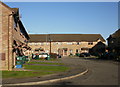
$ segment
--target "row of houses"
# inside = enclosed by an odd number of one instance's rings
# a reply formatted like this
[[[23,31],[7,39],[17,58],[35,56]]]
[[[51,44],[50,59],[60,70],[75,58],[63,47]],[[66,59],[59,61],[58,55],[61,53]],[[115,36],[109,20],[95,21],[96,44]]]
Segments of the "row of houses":
[[[105,44],[105,41],[103,37],[99,34],[31,34],[29,35],[31,39],[30,39],[28,44],[32,49],[33,53],[36,49],[40,49],[41,48],[44,52],[49,53],[54,53],[58,54],[62,56],[68,56],[72,54],[73,55],[75,55],[77,53],[81,53],[85,52],[88,53],[90,48],[94,47],[98,42],[101,42]]]
[[[5,4],[1,2],[0,3],[0,18],[1,16],[0,23],[0,58],[2,65],[0,68],[0,70],[13,70],[15,67],[16,63],[16,57],[18,56],[29,55],[37,50],[41,50],[41,52],[51,53],[55,53],[60,55],[63,56],[68,56],[72,54],[74,55],[77,53],[81,53],[85,52],[90,53],[88,52],[95,53],[95,52],[100,53],[100,48],[101,49],[105,49],[101,51],[101,52],[105,52],[106,50],[106,42],[104,38],[99,34],[29,34],[27,33],[19,15],[19,9],[17,8],[11,8]],[[113,52],[117,54],[118,55],[120,55],[120,29],[118,29],[115,33],[109,36],[108,41],[108,48],[109,52]]]

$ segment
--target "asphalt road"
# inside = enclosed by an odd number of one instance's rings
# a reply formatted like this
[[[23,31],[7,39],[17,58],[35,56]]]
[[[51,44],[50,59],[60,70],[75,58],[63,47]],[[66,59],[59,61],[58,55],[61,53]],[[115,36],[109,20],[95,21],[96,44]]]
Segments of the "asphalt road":
[[[62,62],[63,62],[71,66],[76,67],[80,67],[82,66],[87,68],[88,70],[89,68],[89,72],[82,76],[67,80],[63,81],[56,82],[52,83],[44,84],[42,85],[118,85],[118,62],[106,60],[99,60],[91,59],[75,58],[71,58],[67,57],[65,58],[61,58]]]

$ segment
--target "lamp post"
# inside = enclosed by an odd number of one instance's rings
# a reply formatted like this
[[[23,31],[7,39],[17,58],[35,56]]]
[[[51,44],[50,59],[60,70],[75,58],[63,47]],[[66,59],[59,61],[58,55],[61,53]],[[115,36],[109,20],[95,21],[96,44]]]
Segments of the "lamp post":
[[[51,53],[51,39],[50,41],[50,55]]]
[[[49,35],[49,39],[50,45],[50,50],[49,54],[51,54],[52,47],[51,44],[52,41],[50,37],[50,33]]]

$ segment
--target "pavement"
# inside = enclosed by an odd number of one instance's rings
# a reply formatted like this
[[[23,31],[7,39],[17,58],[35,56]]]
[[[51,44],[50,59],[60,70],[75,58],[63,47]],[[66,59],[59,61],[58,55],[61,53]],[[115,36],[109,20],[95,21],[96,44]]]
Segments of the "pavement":
[[[19,85],[36,85],[44,83],[45,85],[45,83],[54,82],[62,80],[71,79],[82,75],[88,72],[88,68],[87,70],[86,67],[79,65],[79,66],[78,68],[78,64],[70,64],[69,61],[64,61],[64,57],[63,59],[61,58],[62,61],[59,62],[67,63],[64,65],[72,68],[71,69],[65,72],[62,72],[54,74],[47,75],[43,76],[33,77],[22,78],[16,79],[12,78],[6,79],[2,79],[2,83],[3,87],[12,86],[12,87],[17,85],[21,86]]]

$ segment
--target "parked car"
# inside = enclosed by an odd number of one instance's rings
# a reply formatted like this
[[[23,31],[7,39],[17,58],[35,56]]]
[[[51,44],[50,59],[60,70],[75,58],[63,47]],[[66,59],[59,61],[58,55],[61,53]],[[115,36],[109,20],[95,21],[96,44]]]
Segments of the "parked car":
[[[48,57],[48,53],[40,53],[39,56],[39,58],[43,58],[44,59]]]
[[[59,57],[57,58],[61,58],[61,55],[60,54],[56,55]]]
[[[82,53],[78,56],[81,57],[86,57],[90,56],[90,53]]]
[[[39,59],[39,53],[34,53],[36,54],[32,54],[32,59]]]

